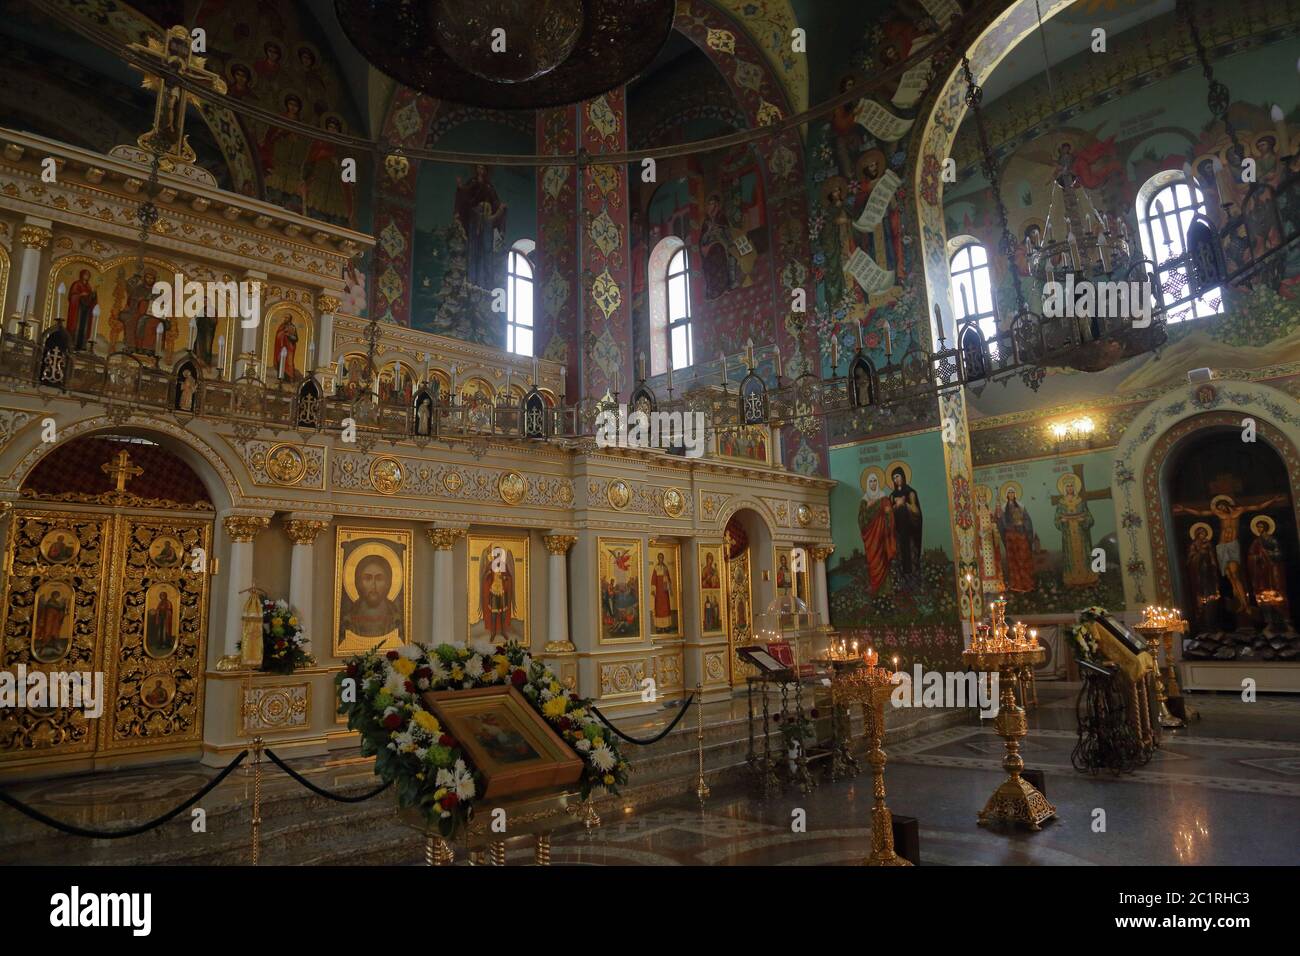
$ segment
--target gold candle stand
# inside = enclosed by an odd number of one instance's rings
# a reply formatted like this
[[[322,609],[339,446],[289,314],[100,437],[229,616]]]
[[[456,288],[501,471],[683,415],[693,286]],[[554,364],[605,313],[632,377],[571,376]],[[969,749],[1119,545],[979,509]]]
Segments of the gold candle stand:
[[[870,748],[867,759],[872,769],[873,780],[872,833],[872,852],[862,863],[867,866],[912,866],[910,861],[897,855],[894,848],[892,815],[886,804],[884,773],[886,758],[882,745],[885,727],[884,706],[894,687],[890,673],[882,668],[870,666],[852,670],[838,671],[832,681],[832,707],[844,706],[846,711],[853,702],[863,706],[865,728],[870,740]]]
[[[1019,752],[1020,740],[1028,733],[1025,710],[1017,704],[1014,686],[1017,673],[1023,668],[1041,663],[1046,653],[1044,648],[1025,649],[1004,644],[975,645],[962,653],[965,665],[977,671],[998,671],[1001,688],[998,714],[994,721],[995,732],[1005,740],[1006,752],[1002,764],[1008,775],[1006,780],[996,789],[978,815],[978,824],[985,826],[998,821],[1021,823],[1036,831],[1044,821],[1056,816],[1056,809],[1039,790],[1021,777],[1024,762]]]
[[[1167,729],[1177,729],[1185,727],[1185,722],[1170,711],[1167,705],[1168,698],[1166,694],[1167,680],[1160,667],[1160,651],[1163,638],[1172,634],[1172,629],[1164,627],[1145,626],[1140,624],[1134,627],[1147,641],[1148,651],[1153,661],[1155,693],[1155,698],[1158,708],[1158,726]],[[1170,661],[1171,648],[1165,655],[1171,671],[1173,665]]]

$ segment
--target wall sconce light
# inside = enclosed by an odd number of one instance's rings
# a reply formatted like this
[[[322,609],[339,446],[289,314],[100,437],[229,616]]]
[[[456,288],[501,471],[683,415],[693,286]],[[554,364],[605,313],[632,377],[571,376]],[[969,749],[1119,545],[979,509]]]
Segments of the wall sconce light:
[[[1055,422],[1049,425],[1050,432],[1058,446],[1073,444],[1087,446],[1096,427],[1094,422],[1091,418],[1085,416],[1069,421]]]

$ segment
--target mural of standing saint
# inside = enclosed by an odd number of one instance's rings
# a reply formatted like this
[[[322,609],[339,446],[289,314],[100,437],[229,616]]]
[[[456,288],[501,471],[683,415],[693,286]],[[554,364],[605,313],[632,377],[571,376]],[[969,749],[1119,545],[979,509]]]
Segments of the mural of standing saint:
[[[858,523],[867,564],[869,586],[872,594],[878,592],[888,575],[889,569],[897,553],[897,542],[895,534],[892,500],[884,482],[884,472],[878,467],[873,466],[864,471],[861,480],[863,491],[858,513]]]
[[[1249,548],[1247,562],[1251,586],[1257,603],[1269,623],[1279,623],[1288,616],[1289,603],[1287,598],[1285,561],[1281,545],[1274,533],[1277,527],[1274,519],[1266,515],[1258,515],[1251,519],[1250,526],[1255,536]]]
[[[1003,506],[998,513],[997,522],[1002,538],[1006,564],[1006,581],[1008,589],[1013,592],[1028,592],[1036,589],[1033,552],[1036,539],[1030,514],[1019,502],[1020,487],[1018,482],[1010,482],[1002,488]]]
[[[490,640],[508,639],[515,605],[515,580],[513,570],[513,556],[506,548],[488,548],[481,560],[482,573],[479,589],[479,601],[484,627]]]
[[[889,471],[892,488],[890,497],[895,534],[900,583],[910,587],[921,587],[922,525],[923,518],[918,493],[910,484],[910,468],[904,463],[898,462],[891,465]]]
[[[1060,494],[1055,513],[1055,526],[1061,532],[1064,561],[1063,582],[1067,587],[1088,587],[1097,583],[1099,575],[1091,569],[1090,563],[1092,548],[1091,530],[1094,525],[1094,519],[1086,500],[1080,496],[1080,482],[1076,475],[1066,472],[1058,481],[1057,487]]]
[[[1189,534],[1191,540],[1186,559],[1187,579],[1190,587],[1194,610],[1193,621],[1208,629],[1215,628],[1217,621],[1217,603],[1220,597],[1219,588],[1220,572],[1212,539],[1212,529],[1205,522],[1198,522],[1191,527]]]
[[[466,237],[467,278],[471,285],[486,289],[494,288],[496,233],[504,234],[507,206],[500,198],[491,181],[488,167],[480,164],[474,167],[474,176],[466,182],[458,176],[454,204],[454,217]]]

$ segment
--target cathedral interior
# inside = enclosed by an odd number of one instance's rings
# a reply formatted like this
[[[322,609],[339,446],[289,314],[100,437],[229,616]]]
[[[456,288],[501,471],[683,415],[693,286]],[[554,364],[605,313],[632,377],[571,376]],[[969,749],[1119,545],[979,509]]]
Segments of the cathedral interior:
[[[0,39],[0,861],[12,864],[316,865],[1183,866],[1300,864],[1300,34],[1300,0],[337,0],[3,0]]]

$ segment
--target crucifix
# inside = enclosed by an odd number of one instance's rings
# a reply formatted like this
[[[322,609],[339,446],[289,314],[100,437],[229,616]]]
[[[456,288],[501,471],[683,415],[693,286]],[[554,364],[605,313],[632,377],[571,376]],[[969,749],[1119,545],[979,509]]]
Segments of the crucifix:
[[[132,466],[130,458],[126,451],[120,451],[113,461],[103,463],[100,470],[112,477],[116,485],[115,492],[121,495],[125,490],[126,482],[143,473],[142,468]]]
[[[1077,480],[1078,497],[1084,501],[1088,501],[1112,498],[1111,489],[1108,487],[1100,491],[1092,491],[1086,490],[1083,475],[1084,469],[1081,464],[1075,464],[1071,470]],[[1063,496],[1057,493],[1049,498],[1054,506],[1058,504]]]
[[[138,138],[138,145],[153,152],[160,152],[170,159],[186,163],[194,163],[196,156],[184,133],[186,108],[192,95],[171,80],[144,67],[136,67],[144,72],[143,88],[156,94],[153,127]],[[162,41],[150,35],[144,44],[132,43],[128,49],[168,70],[200,83],[218,94],[226,94],[226,85],[220,75],[205,68],[206,57],[194,54],[189,29],[179,24],[169,29]]]

